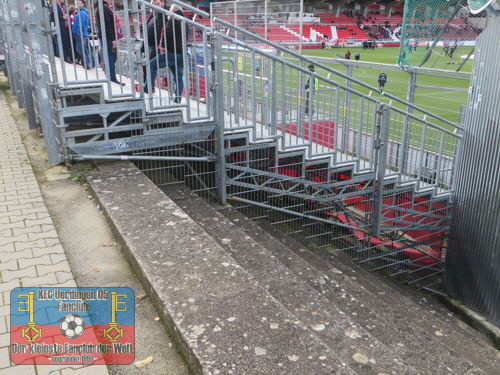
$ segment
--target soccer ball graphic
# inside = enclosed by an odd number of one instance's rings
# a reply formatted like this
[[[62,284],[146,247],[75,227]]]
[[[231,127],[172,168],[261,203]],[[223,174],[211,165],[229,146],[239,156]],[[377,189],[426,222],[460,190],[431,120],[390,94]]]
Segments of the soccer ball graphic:
[[[84,331],[85,327],[84,319],[80,316],[75,314],[69,314],[65,316],[60,320],[60,328],[62,333],[65,337],[74,339],[82,335]]]

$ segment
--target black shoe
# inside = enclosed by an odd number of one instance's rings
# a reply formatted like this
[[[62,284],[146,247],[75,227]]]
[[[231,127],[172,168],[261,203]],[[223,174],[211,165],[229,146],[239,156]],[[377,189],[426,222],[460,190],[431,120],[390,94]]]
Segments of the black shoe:
[[[125,86],[125,83],[120,82],[116,80],[111,80],[111,82],[112,82],[119,85],[124,86]]]

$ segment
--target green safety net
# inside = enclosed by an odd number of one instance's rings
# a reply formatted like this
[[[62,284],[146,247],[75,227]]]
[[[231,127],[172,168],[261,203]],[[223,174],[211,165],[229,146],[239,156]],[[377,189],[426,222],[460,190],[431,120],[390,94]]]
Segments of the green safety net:
[[[404,17],[401,32],[401,45],[398,63],[402,68],[406,68],[422,66],[440,69],[456,70],[472,53],[477,37],[483,28],[476,22],[472,22],[466,0],[405,0]]]

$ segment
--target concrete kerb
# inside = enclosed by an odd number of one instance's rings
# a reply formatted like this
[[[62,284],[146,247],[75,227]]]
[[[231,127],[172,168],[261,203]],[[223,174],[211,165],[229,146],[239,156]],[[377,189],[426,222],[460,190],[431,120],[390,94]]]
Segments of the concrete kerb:
[[[500,328],[496,326],[488,321],[482,316],[463,304],[456,300],[450,297],[440,297],[440,300],[444,303],[454,312],[460,316],[471,326],[486,335],[492,342],[496,349],[500,351],[500,332]],[[499,359],[500,357],[500,352],[499,353]]]
[[[88,191],[94,201],[98,204],[111,228],[119,245],[122,252],[131,266],[132,270],[135,272],[157,312],[163,324],[162,325],[167,335],[172,341],[177,352],[188,366],[188,369],[191,374],[202,374],[201,365],[194,354],[189,349],[189,348],[180,335],[173,321],[165,311],[158,295],[150,284],[146,275],[135,258],[122,235],[102,203],[91,182],[91,178],[98,177],[105,178],[98,168],[107,165],[116,165],[117,163],[111,162],[109,163],[97,163],[94,170],[84,176],[85,180],[89,187]],[[120,164],[128,164],[129,168],[124,168],[124,175],[135,175],[137,171],[131,162],[119,163]]]

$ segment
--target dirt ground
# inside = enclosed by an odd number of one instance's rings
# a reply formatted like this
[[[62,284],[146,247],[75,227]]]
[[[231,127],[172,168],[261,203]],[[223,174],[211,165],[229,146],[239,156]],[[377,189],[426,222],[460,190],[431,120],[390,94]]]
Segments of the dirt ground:
[[[110,374],[115,375],[141,374],[182,375],[190,373],[185,364],[157,317],[157,312],[147,297],[138,279],[127,262],[103,214],[89,192],[82,176],[95,166],[91,163],[79,163],[68,168],[60,166],[52,167],[48,164],[43,137],[38,131],[29,131],[26,112],[18,108],[16,100],[11,94],[6,78],[2,76],[0,80],[0,89],[5,92],[12,113],[22,137],[46,204],[56,227],[78,286],[85,287],[133,287],[136,297],[136,361],[153,355],[153,362],[142,368],[137,368],[133,365],[125,366],[114,365],[108,367]]]

